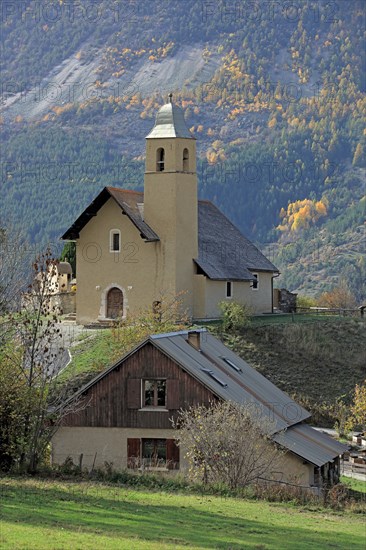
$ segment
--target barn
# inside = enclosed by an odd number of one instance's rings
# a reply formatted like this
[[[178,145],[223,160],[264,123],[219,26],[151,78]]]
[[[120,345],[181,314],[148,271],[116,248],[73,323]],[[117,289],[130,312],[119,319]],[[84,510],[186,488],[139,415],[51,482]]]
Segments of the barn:
[[[276,478],[285,481],[295,481],[307,486],[318,486],[325,481],[333,482],[338,480],[340,471],[340,455],[346,450],[345,446],[309,426],[310,413],[299,405],[211,334],[205,328],[152,335],[110,367],[81,388],[69,401],[77,400],[84,406],[78,406],[64,418],[63,423],[54,436],[52,442],[52,459],[55,464],[63,463],[70,456],[76,464],[81,460],[84,467],[104,466],[105,462],[112,463],[115,470],[132,469],[141,469],[184,472],[186,466],[182,451],[175,442],[171,419],[176,419],[180,410],[196,404],[208,405],[216,400],[224,400],[244,404],[250,403],[265,416],[274,420],[274,428],[271,436],[273,443],[285,449],[281,471],[276,473]]]

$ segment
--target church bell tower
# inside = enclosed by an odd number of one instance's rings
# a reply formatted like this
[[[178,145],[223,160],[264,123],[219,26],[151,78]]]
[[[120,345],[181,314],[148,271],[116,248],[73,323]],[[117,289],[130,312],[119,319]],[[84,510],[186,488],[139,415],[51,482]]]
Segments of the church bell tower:
[[[144,219],[160,237],[159,268],[161,290],[170,290],[177,294],[182,291],[188,291],[184,303],[191,309],[193,289],[194,259],[198,257],[198,211],[196,161],[196,141],[187,128],[182,109],[174,104],[170,93],[167,105],[163,105],[157,113],[155,125],[147,137],[144,188]]]

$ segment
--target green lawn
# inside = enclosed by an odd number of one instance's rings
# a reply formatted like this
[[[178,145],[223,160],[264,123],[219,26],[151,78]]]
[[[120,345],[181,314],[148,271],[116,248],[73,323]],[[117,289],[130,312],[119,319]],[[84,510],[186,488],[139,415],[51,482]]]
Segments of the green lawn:
[[[65,381],[71,377],[82,374],[86,372],[99,372],[112,364],[116,358],[118,343],[113,340],[111,329],[103,329],[79,341],[70,349],[72,358],[71,362],[62,372],[59,377],[60,381]]]
[[[0,548],[5,549],[39,549],[56,550],[115,549],[122,550],[159,549],[211,549],[218,548],[236,550],[246,548],[261,550],[268,549],[321,550],[329,548],[343,550],[347,548],[364,550],[366,539],[365,523],[363,518],[355,514],[341,513],[297,507],[287,504],[271,503],[240,499],[141,491],[87,482],[67,482],[13,479],[1,479],[1,511]]]
[[[344,476],[341,476],[341,482],[346,485],[351,489],[360,493],[365,493],[366,495],[366,481],[363,481]]]

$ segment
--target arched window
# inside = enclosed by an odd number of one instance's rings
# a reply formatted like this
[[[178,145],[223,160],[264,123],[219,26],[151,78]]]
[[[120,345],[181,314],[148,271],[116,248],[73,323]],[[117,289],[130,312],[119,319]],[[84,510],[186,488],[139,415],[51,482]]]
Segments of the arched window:
[[[157,148],[156,167],[156,171],[160,172],[163,171],[164,171],[165,163],[165,152],[163,148],[159,148],[158,150]]]
[[[189,171],[189,152],[187,148],[185,148],[183,152],[183,171],[185,172]]]

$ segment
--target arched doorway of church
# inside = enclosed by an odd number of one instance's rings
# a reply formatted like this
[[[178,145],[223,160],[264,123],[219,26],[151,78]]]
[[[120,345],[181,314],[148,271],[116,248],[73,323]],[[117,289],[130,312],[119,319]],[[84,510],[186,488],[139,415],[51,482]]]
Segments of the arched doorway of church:
[[[107,297],[107,318],[111,319],[115,319],[123,316],[123,292],[118,288],[114,287],[109,290]]]

